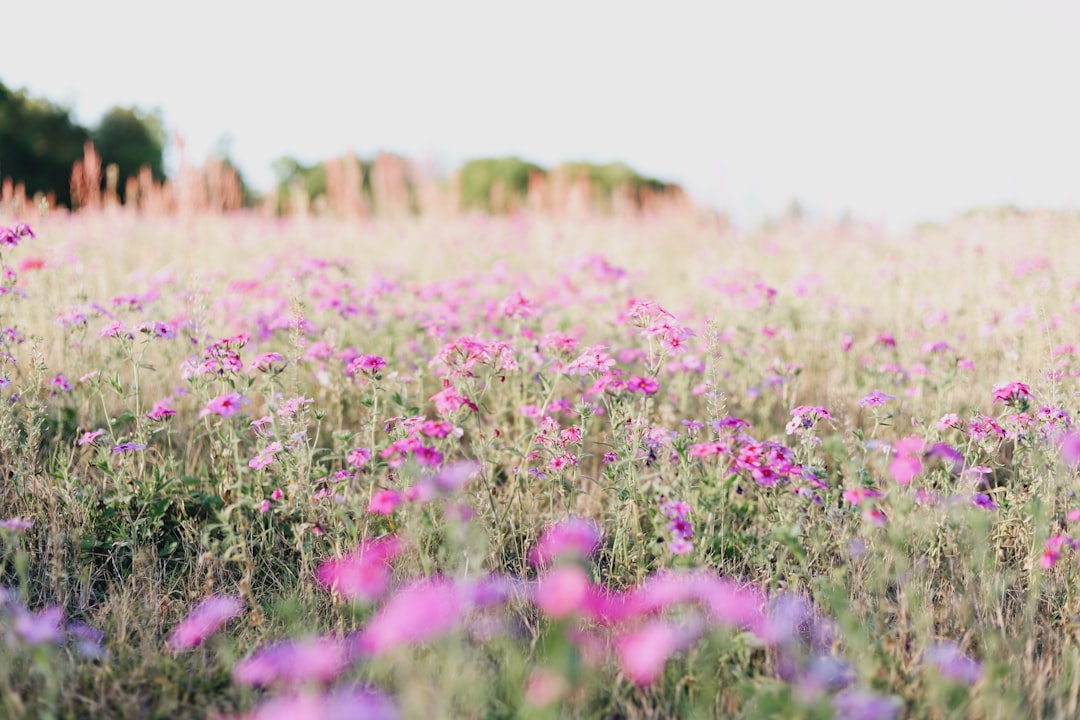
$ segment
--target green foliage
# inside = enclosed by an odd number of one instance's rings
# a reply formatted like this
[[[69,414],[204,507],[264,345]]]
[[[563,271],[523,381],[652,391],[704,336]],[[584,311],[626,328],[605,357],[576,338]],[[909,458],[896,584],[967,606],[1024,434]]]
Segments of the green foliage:
[[[290,156],[283,156],[272,162],[272,169],[278,180],[277,191],[278,205],[278,211],[282,212],[288,207],[290,191],[294,184],[299,184],[304,190],[310,202],[327,192],[326,170],[323,163],[316,163],[312,165],[305,165],[295,158]]]
[[[460,169],[461,193],[461,208],[492,211],[490,203],[493,185],[501,183],[507,199],[513,197],[520,201],[524,199],[528,189],[529,178],[534,172],[545,173],[541,167],[515,157],[474,159],[468,162]]]
[[[70,186],[71,169],[75,161],[82,157],[85,143],[90,137],[89,131],[72,120],[69,110],[42,99],[30,97],[24,90],[12,90],[0,83],[0,176],[24,183],[29,197],[39,192],[45,193],[54,192],[58,204],[71,205]]]
[[[163,154],[167,137],[160,111],[146,113],[135,108],[112,107],[103,117],[91,135],[96,149],[106,166],[115,163],[119,168],[120,180],[118,190],[122,197],[126,178],[137,175],[142,167],[149,167],[155,181],[160,182],[165,179]]]

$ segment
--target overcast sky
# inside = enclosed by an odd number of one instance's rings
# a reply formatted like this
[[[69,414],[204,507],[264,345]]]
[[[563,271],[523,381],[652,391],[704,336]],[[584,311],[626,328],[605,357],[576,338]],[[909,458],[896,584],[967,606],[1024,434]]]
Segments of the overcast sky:
[[[783,208],[793,197],[818,215],[853,214],[893,225],[938,218],[978,205],[1014,203],[1024,207],[1080,207],[1080,3],[1075,0],[849,0],[649,2],[561,1],[348,2],[311,0],[287,3],[196,0],[182,3],[109,0],[4,4],[0,81],[70,106],[82,122],[93,125],[112,104],[159,107],[170,129],[180,129],[197,161],[228,135],[233,156],[253,184],[264,189],[273,182],[271,160],[287,153],[310,163],[352,149],[364,156],[382,148],[451,166],[469,157],[514,154],[548,165],[571,159],[623,160],[643,172],[682,183],[699,202],[727,210],[745,224]]]

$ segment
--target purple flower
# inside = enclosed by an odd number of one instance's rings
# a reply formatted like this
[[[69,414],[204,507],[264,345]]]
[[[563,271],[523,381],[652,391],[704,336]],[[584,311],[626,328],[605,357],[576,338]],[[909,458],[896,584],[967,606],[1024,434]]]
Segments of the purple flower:
[[[936,668],[939,673],[945,678],[968,685],[971,685],[978,681],[982,673],[982,665],[964,654],[956,643],[948,641],[936,645],[927,650],[925,654],[925,660]]]
[[[119,454],[134,451],[139,451],[145,449],[147,445],[133,442],[126,442],[118,444],[113,447],[113,454]]]
[[[21,517],[14,517],[0,521],[0,528],[20,532],[26,531],[32,527],[32,521],[20,518]]]
[[[289,686],[301,685],[310,682],[331,682],[347,668],[347,654],[343,643],[336,639],[328,637],[312,637],[293,641],[284,641],[264,647],[234,666],[233,677],[237,682],[248,685],[267,686],[279,682]]]
[[[58,641],[61,635],[60,624],[63,618],[63,612],[61,608],[54,606],[45,609],[36,614],[20,608],[16,612],[14,627],[16,634],[24,640],[28,645],[35,646]]]
[[[976,493],[973,497],[973,503],[979,507],[988,510],[996,510],[998,507],[987,493]]]
[[[888,400],[895,400],[895,396],[886,394],[876,389],[858,401],[859,407],[877,407],[884,406]]]
[[[903,707],[900,700],[892,696],[884,696],[856,689],[842,691],[833,700],[833,706],[836,711],[836,720],[892,720],[897,717]]]

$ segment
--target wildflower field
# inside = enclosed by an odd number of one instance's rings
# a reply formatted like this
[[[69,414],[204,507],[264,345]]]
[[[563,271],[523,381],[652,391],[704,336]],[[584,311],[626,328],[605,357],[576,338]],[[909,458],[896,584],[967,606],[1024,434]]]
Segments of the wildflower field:
[[[563,220],[529,214],[354,221],[245,215],[154,218],[117,210],[0,218],[0,718],[70,718],[963,718],[1074,717],[1080,712],[1080,498],[1076,497],[1080,433],[1074,434],[1080,361],[1080,219],[1060,214],[979,214],[897,235],[870,225],[784,222],[750,233],[687,213]]]

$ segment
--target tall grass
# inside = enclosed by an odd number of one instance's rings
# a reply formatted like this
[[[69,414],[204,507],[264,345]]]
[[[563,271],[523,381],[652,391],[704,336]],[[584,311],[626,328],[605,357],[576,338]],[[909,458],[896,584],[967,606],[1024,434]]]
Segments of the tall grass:
[[[0,702],[5,717],[391,716],[484,717],[1072,717],[1080,697],[1074,524],[1077,440],[1073,435],[1080,272],[1076,218],[1056,214],[978,215],[894,237],[870,225],[785,223],[751,234],[692,217],[588,218],[571,223],[533,215],[349,222],[240,216],[170,219],[101,213],[34,217],[34,234],[0,248],[7,273],[0,305],[4,350],[0,412],[0,585]]]

